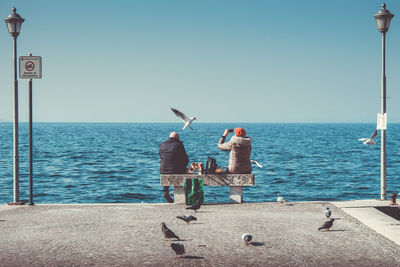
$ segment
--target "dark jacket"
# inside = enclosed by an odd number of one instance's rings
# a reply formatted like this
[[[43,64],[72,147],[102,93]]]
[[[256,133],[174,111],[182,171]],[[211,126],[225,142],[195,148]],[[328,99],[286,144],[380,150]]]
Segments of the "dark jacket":
[[[189,160],[182,142],[174,138],[170,138],[163,142],[160,146],[159,153],[161,161],[160,164],[160,174],[181,174],[186,173],[186,168],[189,162]]]

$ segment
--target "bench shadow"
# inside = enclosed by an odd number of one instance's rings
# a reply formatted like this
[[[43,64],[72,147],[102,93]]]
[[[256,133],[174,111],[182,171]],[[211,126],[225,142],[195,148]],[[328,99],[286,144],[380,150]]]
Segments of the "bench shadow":
[[[264,246],[265,244],[265,242],[251,242],[250,245],[253,246]]]
[[[4,220],[0,219],[0,222],[5,222],[7,220]]]
[[[190,241],[194,240],[192,239],[178,239],[174,238],[176,239],[164,239],[165,242],[176,242],[183,241],[181,242]]]
[[[194,256],[193,256],[188,255],[181,258],[185,259],[204,259],[204,257]]]

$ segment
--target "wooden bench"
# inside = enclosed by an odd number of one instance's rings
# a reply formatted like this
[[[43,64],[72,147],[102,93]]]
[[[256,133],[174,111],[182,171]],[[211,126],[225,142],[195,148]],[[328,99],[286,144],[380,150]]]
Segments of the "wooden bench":
[[[186,179],[197,178],[203,178],[203,182],[204,186],[230,186],[230,203],[242,203],[243,199],[242,186],[253,186],[255,183],[254,178],[254,174],[227,174],[164,174],[160,175],[160,186],[174,186],[174,203],[179,204],[185,203],[185,199],[184,184]]]

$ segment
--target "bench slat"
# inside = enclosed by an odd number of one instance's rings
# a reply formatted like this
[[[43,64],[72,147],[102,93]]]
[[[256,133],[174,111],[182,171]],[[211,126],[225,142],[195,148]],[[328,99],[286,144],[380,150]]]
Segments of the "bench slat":
[[[203,182],[205,186],[254,186],[254,174],[206,174],[208,175],[202,174],[161,174],[160,177],[160,184],[163,186],[183,186],[187,178],[204,178]]]

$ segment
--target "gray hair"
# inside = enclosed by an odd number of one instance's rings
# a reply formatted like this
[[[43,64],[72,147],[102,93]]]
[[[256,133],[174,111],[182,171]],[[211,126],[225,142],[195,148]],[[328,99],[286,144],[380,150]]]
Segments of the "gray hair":
[[[175,132],[171,132],[169,137],[172,138],[179,140],[179,136],[177,132],[173,131]]]

